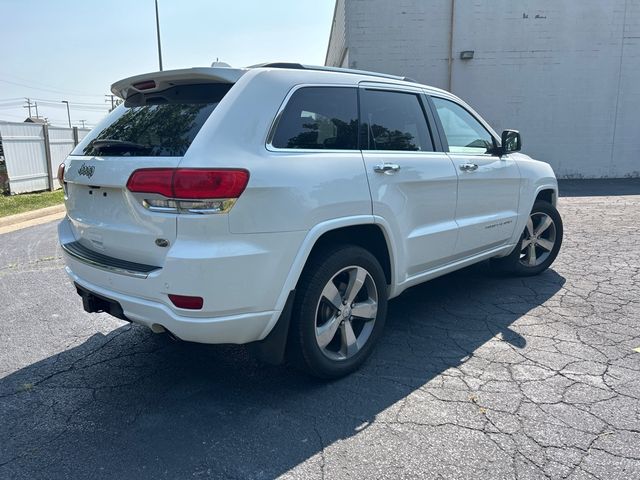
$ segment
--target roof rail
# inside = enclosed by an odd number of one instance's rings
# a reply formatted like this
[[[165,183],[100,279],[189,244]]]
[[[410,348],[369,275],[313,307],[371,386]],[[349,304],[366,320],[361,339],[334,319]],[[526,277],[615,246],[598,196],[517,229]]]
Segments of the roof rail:
[[[248,68],[271,68],[294,69],[303,70],[322,71],[343,73],[363,75],[385,78],[416,83],[419,83],[417,81],[409,77],[398,76],[394,75],[375,72],[353,69],[325,66],[304,65],[299,63],[279,62],[268,62],[249,66]]]

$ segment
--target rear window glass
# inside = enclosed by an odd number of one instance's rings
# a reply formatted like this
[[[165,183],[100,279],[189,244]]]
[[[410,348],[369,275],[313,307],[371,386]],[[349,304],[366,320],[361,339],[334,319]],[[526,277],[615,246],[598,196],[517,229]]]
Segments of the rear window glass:
[[[177,86],[162,91],[145,94],[140,93],[131,96],[111,113],[77,145],[70,155],[133,156],[183,156],[206,120],[230,88],[232,84],[201,84]]]
[[[357,110],[357,92],[355,88],[341,87],[303,87],[293,93],[279,120],[271,142],[274,147],[288,149],[326,149],[357,150],[358,115]]]

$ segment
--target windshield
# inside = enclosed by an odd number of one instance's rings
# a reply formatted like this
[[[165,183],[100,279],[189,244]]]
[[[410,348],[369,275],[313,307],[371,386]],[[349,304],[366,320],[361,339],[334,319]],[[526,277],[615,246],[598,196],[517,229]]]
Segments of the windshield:
[[[230,88],[232,84],[199,84],[175,86],[163,91],[145,94],[139,93],[130,97],[113,111],[77,145],[71,154],[77,156],[183,156],[206,120]]]

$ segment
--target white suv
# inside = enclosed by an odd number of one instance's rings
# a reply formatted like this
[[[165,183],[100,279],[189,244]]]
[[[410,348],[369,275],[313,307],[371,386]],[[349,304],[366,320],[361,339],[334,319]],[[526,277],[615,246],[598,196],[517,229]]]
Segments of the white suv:
[[[498,269],[520,275],[537,274],[551,266],[562,241],[562,221],[556,209],[557,182],[550,166],[520,153],[520,134],[507,130],[500,137],[468,105],[450,93],[403,78],[366,72],[289,64],[266,64],[245,69],[197,68],[145,74],[116,82],[111,91],[125,100],[81,142],[60,168],[59,177],[65,189],[67,213],[58,230],[69,273],[88,312],[102,311],[191,342],[251,344],[263,359],[280,363],[286,355],[315,376],[337,377],[355,370],[366,359],[383,330],[388,300],[417,284],[489,258]]]

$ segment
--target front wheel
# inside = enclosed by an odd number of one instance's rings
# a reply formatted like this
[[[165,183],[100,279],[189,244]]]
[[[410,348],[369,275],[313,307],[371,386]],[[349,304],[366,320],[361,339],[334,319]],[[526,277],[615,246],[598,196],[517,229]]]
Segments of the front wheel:
[[[563,224],[559,213],[553,205],[544,201],[538,201],[534,205],[518,244],[510,255],[500,258],[492,259],[491,264],[497,271],[523,276],[537,275],[547,269],[553,262],[557,256],[561,246],[563,237]]]
[[[291,350],[299,367],[315,376],[323,378],[337,378],[355,371],[371,353],[375,344],[383,329],[387,307],[387,287],[384,273],[377,259],[369,251],[357,246],[342,246],[318,252],[311,258],[302,275],[297,289],[293,312],[290,342]]]

